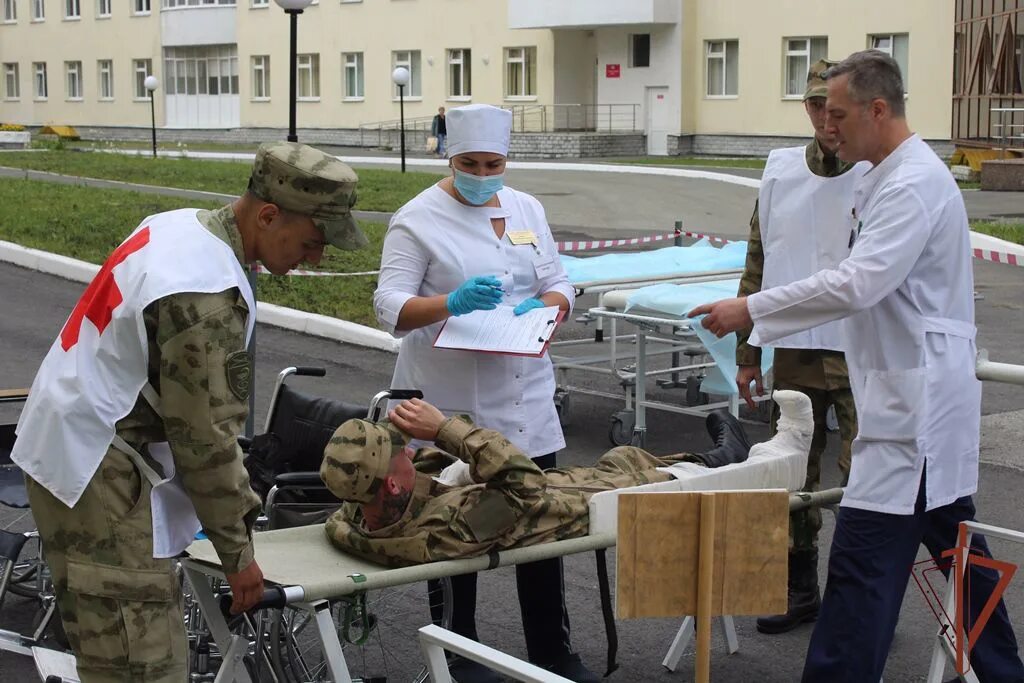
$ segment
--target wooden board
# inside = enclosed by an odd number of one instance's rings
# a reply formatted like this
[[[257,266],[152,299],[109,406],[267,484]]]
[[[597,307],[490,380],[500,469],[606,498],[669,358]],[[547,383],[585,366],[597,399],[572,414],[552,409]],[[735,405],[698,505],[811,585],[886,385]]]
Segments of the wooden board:
[[[620,618],[661,617],[695,615],[697,610],[698,557],[700,514],[700,492],[621,494],[618,503],[618,535],[616,555],[616,615]],[[714,588],[711,606],[711,615],[754,615],[783,613],[787,607],[788,493],[784,490],[715,492]]]
[[[0,389],[0,402],[11,401],[21,401],[27,398],[29,391],[28,389]]]

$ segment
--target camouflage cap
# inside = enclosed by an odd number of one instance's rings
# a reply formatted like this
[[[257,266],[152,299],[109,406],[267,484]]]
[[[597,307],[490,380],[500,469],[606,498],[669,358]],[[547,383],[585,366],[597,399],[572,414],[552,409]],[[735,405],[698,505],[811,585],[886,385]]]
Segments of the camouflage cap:
[[[342,249],[351,250],[362,248],[369,243],[350,213],[356,199],[357,175],[351,168],[336,158],[309,146],[290,142],[262,143],[257,151],[248,187],[249,192],[262,200],[276,205],[283,209],[310,216],[329,244]]]
[[[325,449],[320,471],[321,477],[331,492],[341,500],[361,502],[365,503],[371,500],[387,475],[392,455],[408,444],[410,438],[387,420],[377,423],[359,419],[353,419],[345,422],[336,430]]]
[[[817,61],[810,67],[807,78],[807,86],[803,98],[804,101],[813,97],[823,97],[827,96],[827,86],[826,81],[823,75],[826,70],[838,64],[839,62],[822,59]]]

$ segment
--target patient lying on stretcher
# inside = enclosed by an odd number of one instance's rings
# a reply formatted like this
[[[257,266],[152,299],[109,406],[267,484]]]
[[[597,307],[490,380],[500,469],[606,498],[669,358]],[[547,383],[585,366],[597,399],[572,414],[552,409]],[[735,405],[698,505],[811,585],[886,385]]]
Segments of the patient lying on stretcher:
[[[400,566],[482,555],[495,551],[587,535],[589,523],[588,500],[596,492],[673,480],[674,475],[665,469],[684,461],[712,468],[745,461],[751,448],[740,422],[724,411],[709,414],[705,425],[716,446],[701,454],[682,453],[660,458],[634,446],[617,447],[604,454],[594,466],[542,470],[500,433],[475,426],[465,416],[448,418],[426,401],[415,399],[399,404],[382,423],[351,419],[338,428],[326,449],[320,475],[333,494],[347,503],[325,523],[330,542],[344,551],[385,565]],[[796,392],[775,392],[783,415],[775,438],[754,448],[808,450],[812,426],[806,397]],[[420,448],[415,454],[406,446],[411,437],[435,442],[437,447]]]

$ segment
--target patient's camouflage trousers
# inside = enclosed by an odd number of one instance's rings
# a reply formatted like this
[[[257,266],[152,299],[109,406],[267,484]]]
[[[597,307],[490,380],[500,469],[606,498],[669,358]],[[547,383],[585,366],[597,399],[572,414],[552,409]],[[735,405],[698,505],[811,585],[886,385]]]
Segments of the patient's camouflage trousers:
[[[150,484],[124,453],[110,449],[76,506],[70,509],[30,478],[26,478],[31,507],[54,582],[59,608],[69,641],[77,657],[78,672],[83,683],[184,683],[187,678],[187,646],[182,615],[180,586],[170,560],[153,560]]]

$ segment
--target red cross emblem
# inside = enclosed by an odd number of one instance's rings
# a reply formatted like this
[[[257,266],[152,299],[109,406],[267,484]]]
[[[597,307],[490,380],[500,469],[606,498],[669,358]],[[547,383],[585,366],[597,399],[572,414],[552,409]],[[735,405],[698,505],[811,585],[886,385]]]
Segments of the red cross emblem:
[[[149,242],[150,230],[148,225],[115,249],[80,298],[60,334],[62,349],[67,351],[77,344],[83,320],[89,318],[101,335],[112,319],[112,311],[123,302],[123,296],[113,276],[112,269],[127,259],[127,257],[141,249]]]

